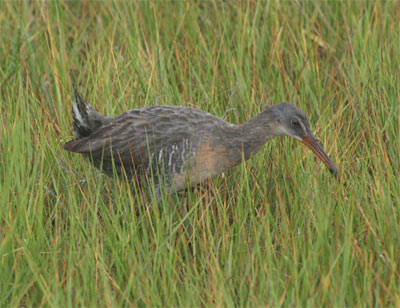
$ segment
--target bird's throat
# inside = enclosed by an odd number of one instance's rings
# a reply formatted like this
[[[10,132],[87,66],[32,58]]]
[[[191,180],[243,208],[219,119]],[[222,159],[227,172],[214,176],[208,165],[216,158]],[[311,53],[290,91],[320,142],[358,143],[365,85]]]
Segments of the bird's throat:
[[[233,133],[230,134],[231,138],[231,144],[233,148],[238,150],[236,155],[239,156],[240,154],[240,161],[244,159],[246,160],[259,151],[262,146],[270,139],[274,136],[273,132],[269,124],[272,120],[272,115],[266,110],[242,124],[235,126]]]

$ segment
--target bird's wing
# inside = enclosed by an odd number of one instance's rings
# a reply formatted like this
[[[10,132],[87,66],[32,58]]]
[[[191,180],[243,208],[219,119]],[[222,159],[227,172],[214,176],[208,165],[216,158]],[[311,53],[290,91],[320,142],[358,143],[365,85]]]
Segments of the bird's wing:
[[[157,151],[165,145],[178,143],[186,139],[190,139],[190,132],[178,125],[171,125],[172,120],[167,123],[156,119],[152,114],[147,115],[139,112],[131,111],[113,119],[113,120],[96,131],[90,136],[73,140],[65,144],[64,148],[68,151],[90,155],[94,158],[100,158],[104,160],[117,159],[124,163],[129,163],[140,160],[143,165],[149,161],[150,153]]]

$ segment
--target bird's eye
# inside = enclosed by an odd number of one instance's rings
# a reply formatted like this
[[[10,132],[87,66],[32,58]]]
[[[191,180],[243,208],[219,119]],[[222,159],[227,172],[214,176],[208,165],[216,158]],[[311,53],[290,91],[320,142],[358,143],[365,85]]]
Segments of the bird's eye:
[[[293,120],[292,119],[291,124],[296,127],[300,125],[299,121],[297,120]]]

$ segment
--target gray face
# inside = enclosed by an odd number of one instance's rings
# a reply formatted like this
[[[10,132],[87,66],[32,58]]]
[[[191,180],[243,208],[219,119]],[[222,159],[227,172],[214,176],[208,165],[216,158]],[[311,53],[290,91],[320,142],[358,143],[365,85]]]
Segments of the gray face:
[[[307,117],[303,111],[294,105],[287,103],[280,103],[282,104],[275,105],[277,113],[276,122],[276,129],[279,135],[289,136],[302,141],[304,136],[310,136],[314,137],[310,128],[309,122]]]
[[[313,134],[310,127],[308,119],[304,112],[297,107],[289,103],[282,103],[274,106],[277,117],[276,118],[276,128],[275,128],[279,135],[286,135],[295,138],[303,143],[311,149],[315,153],[334,175],[337,178],[339,178],[339,172],[332,161],[323,149]]]

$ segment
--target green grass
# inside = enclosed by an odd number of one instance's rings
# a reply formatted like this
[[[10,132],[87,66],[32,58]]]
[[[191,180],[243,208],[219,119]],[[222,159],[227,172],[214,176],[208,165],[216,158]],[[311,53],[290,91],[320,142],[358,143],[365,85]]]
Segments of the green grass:
[[[400,306],[400,109],[400,2],[347,1],[193,2],[53,2],[1,1],[0,6],[0,197],[0,306],[386,306]],[[343,180],[336,181],[310,151],[294,140],[286,138],[272,140],[251,160],[208,182],[211,189],[166,196],[161,206],[143,214],[139,222],[134,212],[145,200],[144,193],[132,194],[127,183],[105,177],[80,157],[63,151],[63,144],[72,137],[71,120],[72,87],[75,83],[101,113],[114,115],[129,109],[158,104],[191,106],[213,113],[233,123],[240,123],[261,111],[265,103],[294,102],[309,115],[314,132],[339,168]]]

